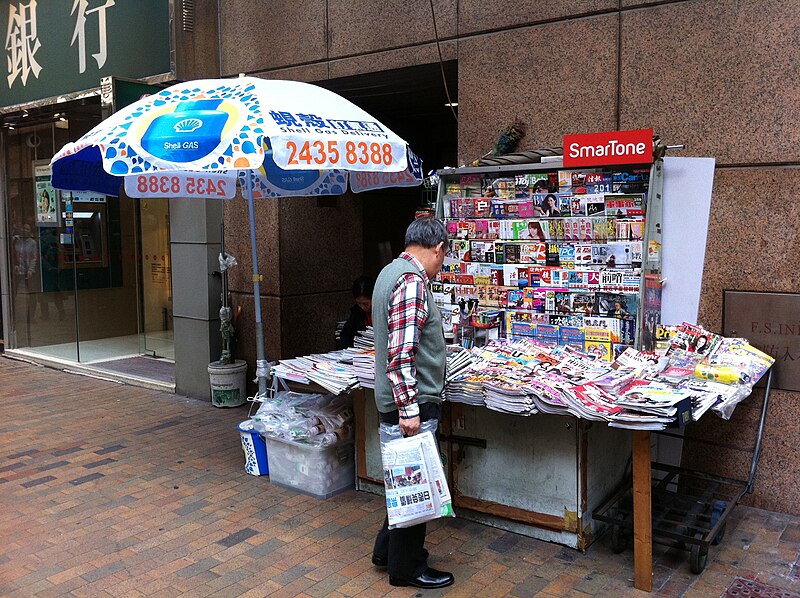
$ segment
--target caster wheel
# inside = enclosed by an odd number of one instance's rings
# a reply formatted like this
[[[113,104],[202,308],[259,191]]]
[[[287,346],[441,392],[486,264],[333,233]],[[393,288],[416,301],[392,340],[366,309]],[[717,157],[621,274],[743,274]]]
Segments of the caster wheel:
[[[708,548],[704,548],[703,546],[694,544],[691,548],[690,559],[690,569],[693,574],[700,574],[705,569],[708,557]]]

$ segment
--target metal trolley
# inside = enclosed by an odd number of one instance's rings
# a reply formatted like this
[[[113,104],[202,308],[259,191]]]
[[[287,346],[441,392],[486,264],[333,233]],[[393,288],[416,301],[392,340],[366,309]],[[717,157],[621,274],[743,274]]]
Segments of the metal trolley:
[[[753,451],[749,476],[746,481],[711,475],[691,470],[652,462],[652,530],[653,542],[690,551],[690,570],[697,575],[706,567],[710,545],[719,543],[724,536],[727,520],[734,507],[745,494],[752,492],[759,459],[773,373],[771,368],[768,373],[755,444]],[[626,481],[612,496],[593,512],[593,518],[610,524],[612,548],[616,554],[626,549],[633,524],[633,499],[632,480],[629,476]],[[671,433],[659,433],[668,436],[681,437]]]

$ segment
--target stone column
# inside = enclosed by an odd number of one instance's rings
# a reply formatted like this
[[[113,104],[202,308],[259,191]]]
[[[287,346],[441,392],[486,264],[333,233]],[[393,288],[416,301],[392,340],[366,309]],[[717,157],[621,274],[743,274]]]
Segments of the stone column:
[[[221,246],[222,202],[217,200],[179,199],[170,199],[170,238],[172,274],[176,393],[197,398],[211,399],[207,369],[208,362],[218,360],[221,350],[221,339],[219,329],[219,311],[221,304],[221,280],[218,259]]]

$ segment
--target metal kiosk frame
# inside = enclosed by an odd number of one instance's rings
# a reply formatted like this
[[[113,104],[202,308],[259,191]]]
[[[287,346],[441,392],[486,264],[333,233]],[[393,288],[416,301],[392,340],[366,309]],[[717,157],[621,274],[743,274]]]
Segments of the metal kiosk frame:
[[[707,564],[709,546],[718,544],[724,536],[727,520],[734,507],[746,493],[752,493],[759,460],[773,374],[770,367],[766,383],[759,424],[752,456],[748,480],[736,480],[654,462],[651,463],[652,521],[652,542],[690,551],[690,568],[692,573],[700,574]],[[619,554],[627,547],[629,534],[634,528],[634,489],[631,477],[603,504],[592,513],[592,518],[608,523],[611,528],[612,549]],[[682,438],[677,434],[657,431],[656,434]]]

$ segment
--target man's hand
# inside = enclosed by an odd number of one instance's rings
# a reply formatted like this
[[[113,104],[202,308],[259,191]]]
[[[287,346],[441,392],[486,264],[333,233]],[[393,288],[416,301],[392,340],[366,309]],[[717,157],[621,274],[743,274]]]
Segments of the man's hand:
[[[420,420],[419,416],[407,419],[400,418],[399,423],[400,429],[404,437],[407,437],[416,435],[419,433],[420,425]]]

